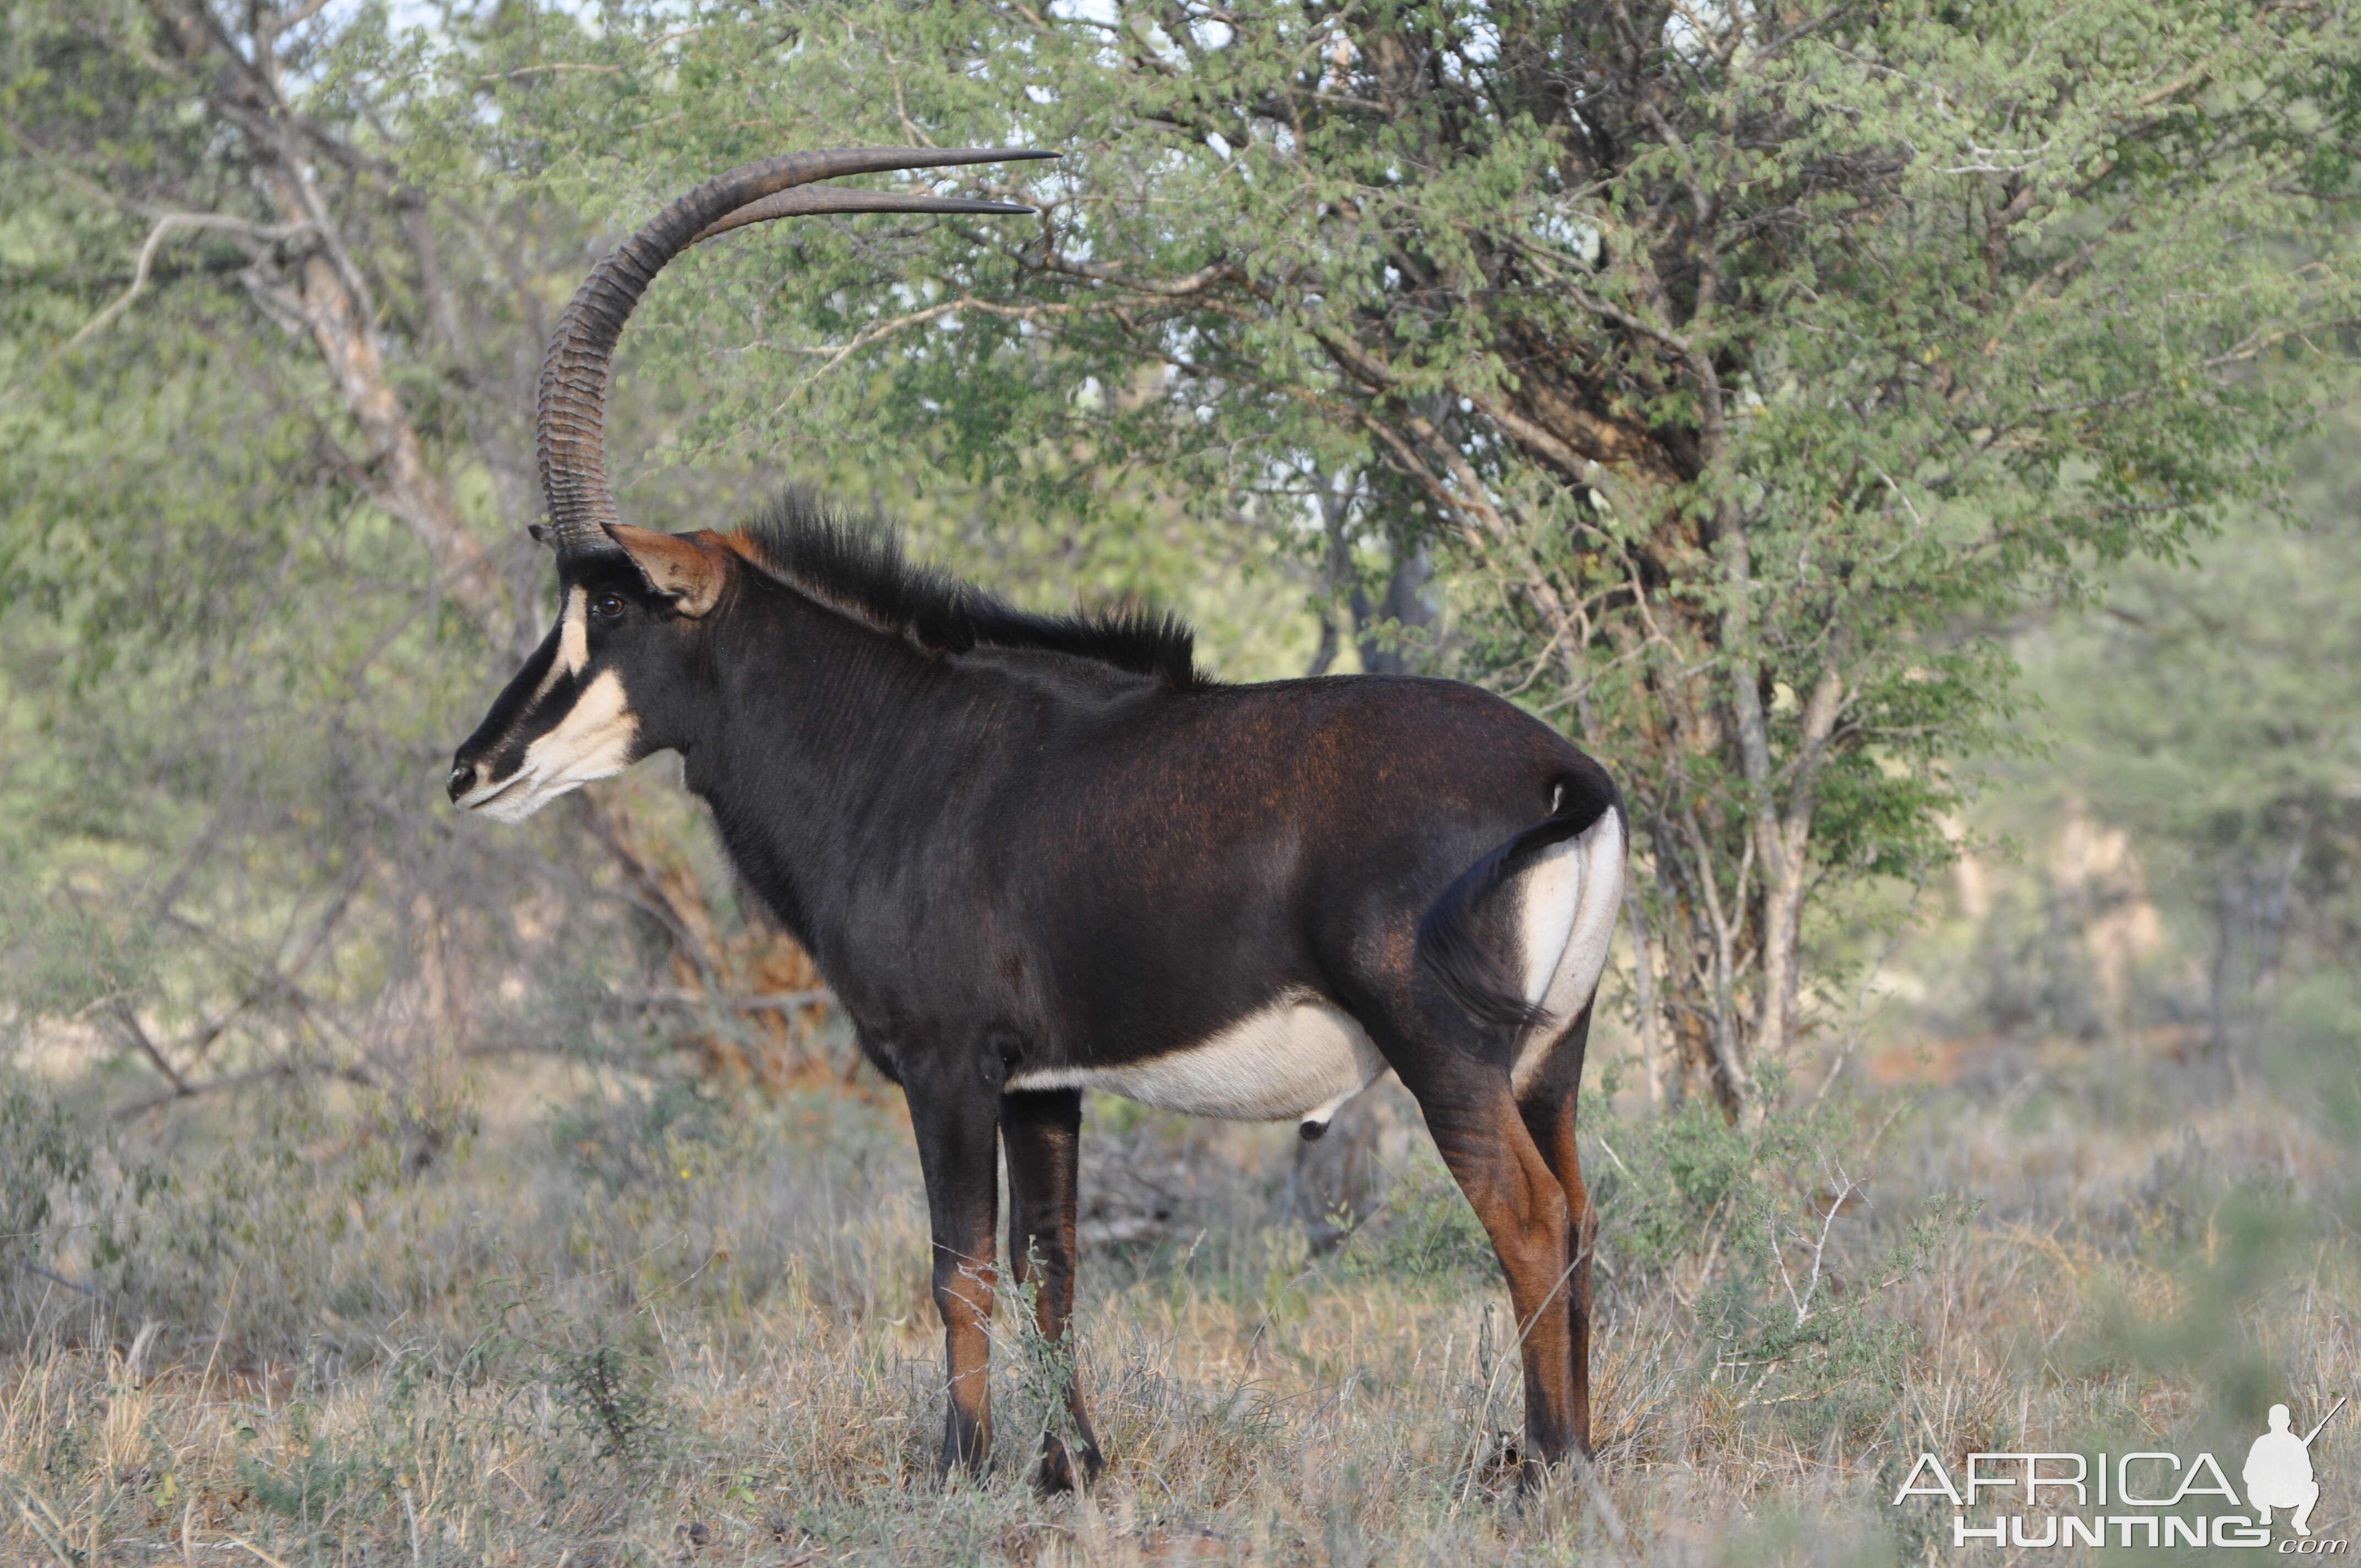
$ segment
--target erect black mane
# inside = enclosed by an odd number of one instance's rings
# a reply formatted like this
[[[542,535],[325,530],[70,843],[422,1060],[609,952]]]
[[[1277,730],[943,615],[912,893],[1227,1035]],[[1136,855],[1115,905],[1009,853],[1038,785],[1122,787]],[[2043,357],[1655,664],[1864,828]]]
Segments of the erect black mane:
[[[904,554],[898,535],[886,525],[854,521],[807,494],[790,491],[743,530],[760,565],[785,582],[933,651],[958,654],[980,646],[1047,651],[1083,658],[1183,689],[1207,684],[1193,667],[1193,631],[1177,617],[1129,603],[1069,616],[1043,616],[1018,609],[939,569],[913,562]]]

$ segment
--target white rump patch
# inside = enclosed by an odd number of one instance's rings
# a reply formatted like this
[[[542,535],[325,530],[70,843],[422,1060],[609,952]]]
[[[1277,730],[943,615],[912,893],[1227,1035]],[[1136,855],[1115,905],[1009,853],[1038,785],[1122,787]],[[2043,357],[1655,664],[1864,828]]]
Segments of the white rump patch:
[[[1620,905],[1625,856],[1620,813],[1609,808],[1589,829],[1544,851],[1517,877],[1521,959],[1525,999],[1548,1010],[1550,1019],[1523,1036],[1511,1073],[1511,1087],[1521,1094],[1539,1071],[1571,1021],[1591,999],[1602,976]]]
[[[619,674],[609,669],[595,678],[557,725],[529,746],[522,765],[509,779],[479,787],[456,802],[462,809],[476,810],[502,824],[522,821],[550,801],[587,784],[621,772],[633,761],[640,729]]]
[[[1259,1010],[1198,1044],[1146,1060],[1117,1065],[1057,1068],[1019,1074],[1008,1080],[1008,1089],[1097,1088],[1155,1107],[1231,1120],[1296,1120],[1324,1124],[1342,1105],[1386,1069],[1384,1059],[1357,1021],[1325,999],[1300,993]]]

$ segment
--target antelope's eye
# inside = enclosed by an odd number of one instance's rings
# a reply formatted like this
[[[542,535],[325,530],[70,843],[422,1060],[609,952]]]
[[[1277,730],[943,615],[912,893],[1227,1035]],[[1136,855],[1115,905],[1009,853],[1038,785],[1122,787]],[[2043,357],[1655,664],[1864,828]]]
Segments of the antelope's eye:
[[[604,619],[618,619],[624,613],[625,604],[620,596],[611,593],[600,593],[592,597],[589,601],[589,609],[594,616]]]

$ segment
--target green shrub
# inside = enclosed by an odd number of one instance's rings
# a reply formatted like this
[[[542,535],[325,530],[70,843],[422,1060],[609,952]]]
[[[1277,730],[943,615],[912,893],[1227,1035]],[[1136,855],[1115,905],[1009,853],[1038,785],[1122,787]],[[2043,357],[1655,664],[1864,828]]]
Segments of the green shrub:
[[[1352,1228],[1350,1213],[1339,1213],[1332,1223],[1351,1232],[1328,1266],[1340,1277],[1380,1277],[1396,1284],[1465,1287],[1469,1281],[1499,1278],[1499,1264],[1488,1235],[1432,1144],[1419,1142],[1381,1206],[1358,1226]]]
[[[52,1093],[6,1061],[0,1061],[0,1148],[8,1151],[0,1160],[0,1277],[16,1276],[22,1264],[55,1249],[50,1244],[56,1198],[86,1179],[91,1166],[89,1140]]]
[[[662,1403],[655,1390],[657,1366],[644,1349],[609,1339],[599,1326],[593,1326],[590,1343],[580,1349],[561,1348],[552,1351],[544,1376],[558,1404],[571,1414],[600,1456],[628,1461],[645,1456],[661,1436],[664,1425]]]
[[[1728,1121],[1713,1104],[1697,1099],[1658,1117],[1633,1120],[1615,1113],[1611,1081],[1584,1102],[1582,1124],[1593,1146],[1585,1165],[1598,1213],[1602,1299],[1644,1299],[1675,1279],[1691,1291],[1708,1379],[1736,1390],[1741,1409],[1773,1409],[1803,1432],[1863,1434],[1882,1418],[1916,1343],[1911,1328],[1882,1307],[1886,1290],[1929,1266],[1938,1249],[1974,1211],[1971,1204],[1938,1193],[1898,1226],[1873,1223],[1869,1192],[1894,1116],[1872,1124],[1860,1105],[1839,1099],[1785,1106],[1766,1076],[1767,1112],[1753,1124]]]

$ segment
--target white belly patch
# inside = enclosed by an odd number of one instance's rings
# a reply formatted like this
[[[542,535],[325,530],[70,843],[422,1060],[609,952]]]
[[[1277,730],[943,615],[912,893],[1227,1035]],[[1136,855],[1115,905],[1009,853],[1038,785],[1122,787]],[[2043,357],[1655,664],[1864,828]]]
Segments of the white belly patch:
[[[1150,1106],[1229,1120],[1297,1120],[1324,1124],[1341,1105],[1384,1071],[1387,1064],[1359,1024],[1342,1010],[1314,995],[1283,998],[1197,1044],[1148,1059],[1117,1065],[1055,1068],[1016,1074],[1006,1084],[1013,1091],[1087,1087],[1112,1092]]]

